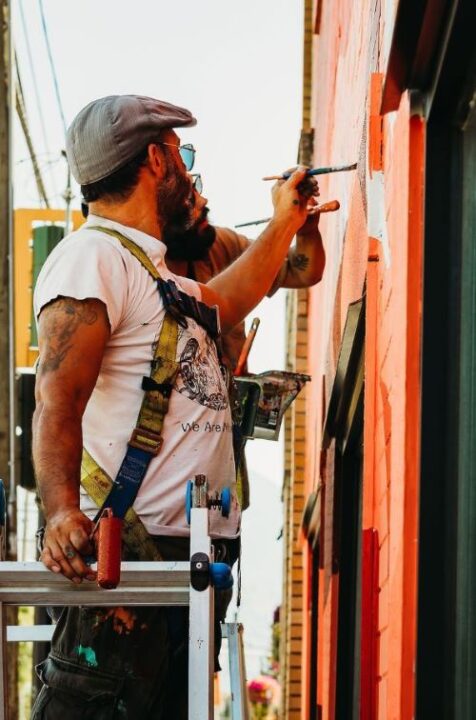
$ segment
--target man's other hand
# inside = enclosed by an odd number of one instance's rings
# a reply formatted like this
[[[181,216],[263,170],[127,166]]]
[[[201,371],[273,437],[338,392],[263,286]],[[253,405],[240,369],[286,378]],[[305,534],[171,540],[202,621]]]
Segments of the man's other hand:
[[[307,235],[312,236],[317,234],[319,225],[320,215],[319,206],[315,197],[311,197],[308,201],[307,210],[307,216],[305,221],[297,233],[300,235]]]
[[[58,512],[48,518],[43,540],[43,548],[40,559],[49,570],[56,573],[61,573],[66,577],[76,583],[81,583],[84,578],[91,580],[96,579],[96,574],[84,561],[84,556],[94,554],[94,545],[90,538],[94,527],[93,522],[76,507]]]

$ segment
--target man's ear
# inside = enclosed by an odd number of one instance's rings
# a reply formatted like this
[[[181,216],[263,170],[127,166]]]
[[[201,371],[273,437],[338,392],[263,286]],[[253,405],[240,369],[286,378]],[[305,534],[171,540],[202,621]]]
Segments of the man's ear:
[[[152,143],[148,145],[147,151],[149,166],[152,173],[158,177],[163,177],[165,170],[165,163],[163,154],[161,150],[158,145]]]

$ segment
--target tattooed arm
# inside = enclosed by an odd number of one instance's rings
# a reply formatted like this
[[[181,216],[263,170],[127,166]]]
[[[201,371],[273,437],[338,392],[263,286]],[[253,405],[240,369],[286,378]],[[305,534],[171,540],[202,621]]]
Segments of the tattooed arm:
[[[82,416],[97,379],[105,347],[110,335],[109,324],[105,305],[97,299],[77,300],[69,298],[59,298],[43,308],[39,321],[39,363],[36,382],[36,407],[33,419],[33,457],[38,488],[46,520],[44,547],[41,559],[51,571],[60,572],[73,581],[80,582],[83,577],[93,579],[94,575],[82,560],[81,553],[86,554],[92,550],[88,539],[92,529],[92,522],[79,510],[79,490],[82,447]]]
[[[290,248],[287,259],[273,285],[271,294],[280,287],[289,288],[302,288],[312,286],[321,280],[325,265],[325,254],[321,235],[318,228],[319,220],[319,213],[309,215],[308,219],[296,236],[296,243]]]

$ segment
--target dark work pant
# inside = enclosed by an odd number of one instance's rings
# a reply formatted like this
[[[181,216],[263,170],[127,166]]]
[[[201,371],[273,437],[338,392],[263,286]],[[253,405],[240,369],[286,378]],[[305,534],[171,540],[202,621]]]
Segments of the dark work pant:
[[[188,720],[188,608],[138,607],[99,608],[74,607],[53,610],[58,618],[49,657],[36,668],[43,685],[32,710],[31,720]],[[189,560],[189,541],[182,538],[154,538],[164,560]],[[232,591],[215,592],[215,639],[218,653],[221,641],[220,621],[224,620]],[[239,541],[215,542],[215,559],[233,564],[239,555]],[[124,559],[133,560],[130,554],[126,554]]]

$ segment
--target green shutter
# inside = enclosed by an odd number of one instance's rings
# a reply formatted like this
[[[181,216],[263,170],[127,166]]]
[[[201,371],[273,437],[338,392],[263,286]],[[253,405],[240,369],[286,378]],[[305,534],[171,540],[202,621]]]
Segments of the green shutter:
[[[465,126],[463,136],[462,219],[461,311],[459,438],[459,468],[454,480],[458,479],[457,571],[455,694],[455,717],[459,720],[473,720],[476,716],[476,111],[473,111]]]
[[[33,290],[35,286],[38,276],[45,261],[49,254],[64,236],[64,226],[50,224],[37,227],[33,229]],[[33,309],[32,307],[30,338],[30,346],[37,347],[38,343],[36,322]]]

